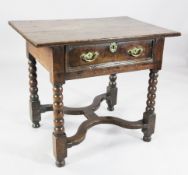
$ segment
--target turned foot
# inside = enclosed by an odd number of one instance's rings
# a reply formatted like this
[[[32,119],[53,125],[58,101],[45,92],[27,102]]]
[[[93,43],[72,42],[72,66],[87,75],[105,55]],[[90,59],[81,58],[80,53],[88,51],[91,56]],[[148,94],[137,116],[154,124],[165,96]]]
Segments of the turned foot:
[[[107,109],[109,110],[107,111],[114,111],[114,106],[108,105]]]
[[[65,166],[65,161],[60,161],[62,162],[56,161],[56,165],[57,167],[61,167]]]
[[[39,128],[40,127],[40,123],[38,122],[33,122],[32,127],[35,128]]]
[[[116,81],[117,77],[116,74],[111,74],[109,78],[110,80],[109,84],[107,88],[107,95],[106,100],[108,107],[106,108],[110,111],[113,111],[114,109],[115,104],[116,106],[117,100],[117,92]]]
[[[151,136],[143,136],[143,141],[148,142],[152,141],[151,140]]]

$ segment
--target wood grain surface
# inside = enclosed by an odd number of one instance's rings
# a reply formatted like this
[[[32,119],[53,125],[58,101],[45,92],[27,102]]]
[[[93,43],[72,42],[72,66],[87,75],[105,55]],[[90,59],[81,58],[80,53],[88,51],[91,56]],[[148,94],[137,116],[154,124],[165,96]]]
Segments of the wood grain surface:
[[[88,65],[92,65],[110,62],[121,61],[138,59],[143,58],[151,58],[152,56],[152,45],[153,41],[151,40],[140,40],[142,41],[118,42],[117,45],[117,51],[114,53],[111,52],[109,48],[110,47],[110,43],[92,44],[86,44],[77,46],[72,45],[67,47],[67,54],[65,59],[66,59],[68,66],[72,67]],[[98,52],[99,55],[98,55],[97,59],[91,62],[86,62],[81,59],[80,56],[82,53],[86,53],[89,52]],[[142,47],[143,49],[143,51],[141,55],[137,57],[130,56],[128,53],[128,50],[133,48],[135,47]]]
[[[174,36],[179,36],[180,33],[159,27],[149,24],[127,17],[113,17],[109,18],[84,19],[59,20],[44,20],[22,21],[9,21],[9,24],[28,41],[37,47],[40,46],[58,45],[63,44],[78,43],[94,41],[110,40],[123,39],[135,39],[142,38],[147,39],[159,37]]]

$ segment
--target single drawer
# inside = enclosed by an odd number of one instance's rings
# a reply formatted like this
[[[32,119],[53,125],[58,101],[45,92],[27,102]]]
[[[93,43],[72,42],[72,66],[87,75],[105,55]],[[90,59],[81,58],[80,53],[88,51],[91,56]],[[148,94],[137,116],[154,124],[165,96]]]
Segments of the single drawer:
[[[67,46],[66,51],[66,64],[68,68],[81,67],[90,67],[90,65],[98,65],[111,62],[118,62],[135,60],[142,61],[145,59],[147,60],[152,58],[152,50],[153,40],[143,40],[141,41],[120,42],[102,43],[97,44],[77,45],[73,45]]]

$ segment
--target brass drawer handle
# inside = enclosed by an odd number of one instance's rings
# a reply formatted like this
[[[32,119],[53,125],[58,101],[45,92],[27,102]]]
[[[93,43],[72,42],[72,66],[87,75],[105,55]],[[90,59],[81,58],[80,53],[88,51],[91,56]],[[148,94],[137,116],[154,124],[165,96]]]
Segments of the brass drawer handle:
[[[99,52],[95,51],[97,52],[90,52],[92,51],[86,53],[82,53],[80,57],[83,61],[87,62],[91,62],[95,61],[98,56],[99,56]]]
[[[118,47],[116,42],[113,42],[111,43],[109,48],[111,53],[115,53],[116,52]]]
[[[141,47],[135,47],[133,48],[128,50],[128,54],[131,56],[135,57],[139,57],[143,52],[145,50]]]

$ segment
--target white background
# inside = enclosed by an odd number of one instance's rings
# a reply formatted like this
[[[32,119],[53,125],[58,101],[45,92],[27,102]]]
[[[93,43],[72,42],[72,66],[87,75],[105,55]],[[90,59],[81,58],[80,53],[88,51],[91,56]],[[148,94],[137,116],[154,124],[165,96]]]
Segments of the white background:
[[[188,4],[186,0],[99,0],[92,1],[86,0],[34,0],[30,1],[26,0],[0,0],[0,117],[0,174],[55,174],[63,174],[67,175],[71,174],[110,174],[124,174],[135,175],[140,174],[151,175],[183,175],[188,174],[187,166],[188,158],[188,91],[188,55],[187,51],[188,47],[188,29],[187,14]],[[182,37],[167,39],[164,54],[163,69],[160,73],[158,86],[156,111],[157,115],[156,131],[151,143],[144,143],[141,139],[143,134],[138,130],[129,130],[110,125],[97,126],[89,130],[86,140],[78,146],[69,149],[65,167],[59,169],[55,167],[52,152],[52,148],[51,135],[53,127],[52,122],[52,113],[46,113],[42,115],[41,128],[37,129],[32,129],[29,119],[28,102],[28,83],[27,60],[25,54],[25,41],[14,31],[7,24],[7,20],[48,19],[81,18],[102,17],[108,17],[110,16],[129,16],[164,27],[182,32]],[[143,71],[121,74],[119,74],[117,83],[119,88],[118,104],[113,112],[107,112],[105,103],[104,102],[97,114],[120,116],[129,120],[136,120],[141,118],[144,111],[146,98],[148,75],[148,71]],[[83,106],[89,104],[92,100],[94,96],[105,91],[108,80],[108,76],[103,76],[87,79],[68,81],[64,87],[64,101],[66,105],[73,106]],[[51,84],[50,86],[48,75],[42,67],[38,65],[39,79],[39,94],[42,103],[51,103],[52,99]],[[67,136],[74,134],[77,128],[84,118],[80,116],[65,116]]]

